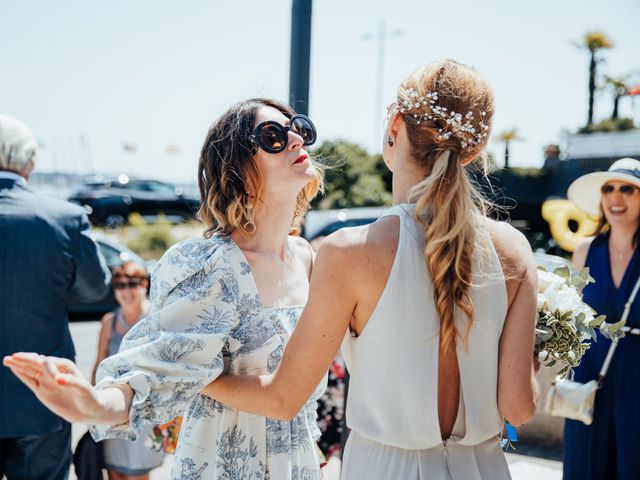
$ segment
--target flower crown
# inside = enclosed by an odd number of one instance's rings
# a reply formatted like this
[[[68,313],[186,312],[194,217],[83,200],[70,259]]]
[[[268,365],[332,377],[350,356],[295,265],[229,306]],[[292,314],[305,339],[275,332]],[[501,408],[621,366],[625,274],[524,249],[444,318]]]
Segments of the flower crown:
[[[459,140],[462,149],[472,149],[487,141],[489,126],[485,121],[486,112],[482,110],[478,129],[473,125],[474,115],[470,110],[463,118],[462,114],[453,111],[448,112],[446,107],[437,106],[438,92],[428,92],[423,97],[415,89],[410,88],[401,91],[398,101],[391,104],[390,108],[404,114],[410,114],[419,124],[423,121],[436,120],[443,120],[446,124],[438,130],[440,139],[449,139],[452,135]],[[402,96],[406,100],[399,100]]]

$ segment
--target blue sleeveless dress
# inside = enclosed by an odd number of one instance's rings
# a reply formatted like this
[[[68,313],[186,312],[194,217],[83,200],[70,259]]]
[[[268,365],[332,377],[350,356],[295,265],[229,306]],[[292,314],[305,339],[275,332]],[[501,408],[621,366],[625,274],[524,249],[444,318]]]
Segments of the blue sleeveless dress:
[[[628,334],[621,339],[602,387],[596,394],[593,421],[590,427],[573,420],[566,420],[564,435],[564,480],[640,479],[640,336]],[[628,265],[618,290],[614,286],[609,265],[608,233],[594,239],[587,254],[586,264],[597,283],[588,285],[584,290],[584,300],[599,314],[605,314],[609,323],[620,320],[625,304],[640,274],[640,250],[636,249]],[[598,333],[597,341],[592,343],[575,372],[575,380],[582,382],[597,379],[611,342]],[[640,327],[640,294],[633,303],[627,322],[630,327]]]

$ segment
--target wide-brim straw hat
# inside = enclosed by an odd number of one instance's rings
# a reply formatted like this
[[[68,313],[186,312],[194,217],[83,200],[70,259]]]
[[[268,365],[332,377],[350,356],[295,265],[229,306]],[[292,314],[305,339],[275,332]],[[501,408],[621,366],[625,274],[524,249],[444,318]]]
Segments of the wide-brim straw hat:
[[[600,206],[601,194],[601,188],[606,182],[613,181],[619,181],[634,185],[640,189],[640,161],[632,158],[623,158],[614,162],[606,172],[595,172],[584,175],[572,182],[568,189],[567,196],[574,204],[594,218],[599,218],[601,214]]]

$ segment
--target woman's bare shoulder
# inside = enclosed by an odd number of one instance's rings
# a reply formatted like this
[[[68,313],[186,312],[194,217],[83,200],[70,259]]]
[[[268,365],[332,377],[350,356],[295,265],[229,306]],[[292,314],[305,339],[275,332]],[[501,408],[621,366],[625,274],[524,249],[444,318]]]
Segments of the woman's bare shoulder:
[[[350,251],[359,250],[380,246],[385,244],[397,237],[398,231],[399,221],[398,217],[388,216],[367,225],[343,228],[326,237],[323,242],[323,247],[326,245],[330,248]]]
[[[584,267],[589,249],[595,237],[588,237],[581,240],[576,247],[573,253],[572,258],[572,263],[575,270],[578,270]]]
[[[507,277],[520,277],[528,270],[535,266],[532,253],[531,247],[525,236],[515,228],[506,222],[485,219],[485,223],[489,231],[492,241],[501,263],[504,271]]]
[[[397,246],[399,227],[399,221],[398,217],[389,216],[378,220],[374,223],[362,226],[342,228],[324,239],[318,253],[320,259],[321,252],[325,257],[330,256],[337,261],[344,261],[350,264],[361,265],[363,260],[384,251],[395,250]]]
[[[495,246],[500,252],[504,256],[509,258],[521,254],[523,250],[531,251],[531,248],[524,234],[506,222],[489,219],[484,219],[487,226]]]

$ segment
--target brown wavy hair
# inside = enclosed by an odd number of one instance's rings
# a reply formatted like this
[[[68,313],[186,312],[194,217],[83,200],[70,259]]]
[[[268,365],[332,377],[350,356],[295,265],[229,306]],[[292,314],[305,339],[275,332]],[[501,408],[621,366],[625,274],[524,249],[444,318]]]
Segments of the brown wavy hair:
[[[228,235],[238,228],[249,236],[253,230],[249,227],[254,224],[253,206],[261,197],[263,189],[263,182],[257,166],[253,160],[253,150],[248,138],[253,132],[258,111],[265,107],[272,107],[290,119],[295,113],[289,105],[272,99],[254,98],[235,104],[219,117],[210,128],[201,151],[198,170],[198,180],[201,198],[201,205],[197,216],[207,225],[204,237],[209,238],[216,233]],[[321,166],[312,159],[316,172],[315,179],[308,183],[298,194],[295,214],[292,220],[292,227],[296,217],[304,215],[309,207],[309,203],[323,187],[323,176]]]
[[[610,226],[605,217],[602,207],[601,203],[599,208],[600,212],[600,215],[597,226],[592,234],[592,236],[596,237],[604,234],[610,231]],[[632,244],[634,249],[640,248],[640,223],[632,238]]]
[[[486,157],[480,154],[489,136],[491,121],[494,110],[493,92],[486,82],[473,68],[451,60],[444,60],[424,66],[415,71],[399,86],[398,104],[410,99],[405,97],[413,88],[421,97],[429,92],[438,92],[437,105],[447,108],[447,112],[461,112],[464,116],[470,111],[476,119],[483,118],[483,122],[488,125],[487,135],[480,145],[462,147],[461,140],[454,135],[442,136],[439,130],[447,128],[445,120],[438,118],[417,122],[411,112],[401,113],[404,121],[412,157],[426,172],[426,178],[412,188],[409,194],[409,201],[416,204],[416,216],[423,226],[426,243],[424,255],[432,276],[435,305],[440,318],[440,343],[445,351],[455,346],[458,335],[454,320],[458,309],[466,315],[467,322],[463,339],[465,343],[473,323],[473,307],[469,292],[472,281],[472,258],[477,252],[478,229],[482,229],[482,216],[486,215],[489,204],[471,184],[463,164],[473,158],[486,171]],[[480,125],[475,125],[476,131],[482,131]]]

